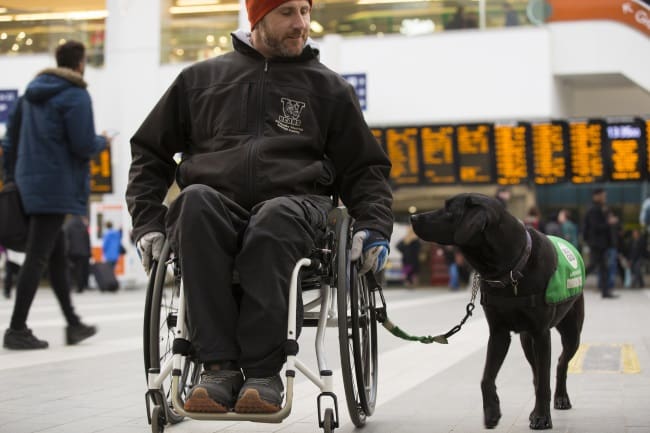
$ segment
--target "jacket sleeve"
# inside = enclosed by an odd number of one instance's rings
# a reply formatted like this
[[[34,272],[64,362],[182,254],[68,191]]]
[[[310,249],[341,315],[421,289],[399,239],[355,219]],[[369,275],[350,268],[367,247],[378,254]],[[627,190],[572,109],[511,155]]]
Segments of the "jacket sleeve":
[[[131,139],[131,148],[132,160],[126,192],[126,200],[133,224],[133,237],[136,241],[143,235],[152,231],[165,232],[165,222],[166,208],[163,201],[174,179],[176,164],[173,158],[176,153],[186,151],[186,145],[190,132],[190,125],[183,79],[181,74],[168,89],[149,114]]]
[[[64,120],[69,140],[70,151],[78,158],[84,160],[89,159],[101,151],[106,148],[107,142],[105,137],[97,135],[95,130],[93,109],[89,93],[85,89],[75,88],[70,98],[66,98],[66,104],[64,112]]]
[[[341,98],[341,109],[336,110],[328,135],[326,147],[328,155],[336,167],[338,191],[342,200],[355,220],[355,230],[370,229],[378,231],[388,240],[392,233],[393,224],[392,203],[392,192],[388,182],[391,165],[390,160],[366,124],[354,89],[345,81],[345,90]]]
[[[20,132],[22,113],[18,110],[22,110],[22,97],[19,97],[9,113],[5,138],[2,142],[3,158],[3,163],[4,183],[9,183],[14,181],[14,177],[15,165],[17,157],[16,150],[17,152],[17,144],[20,136]]]

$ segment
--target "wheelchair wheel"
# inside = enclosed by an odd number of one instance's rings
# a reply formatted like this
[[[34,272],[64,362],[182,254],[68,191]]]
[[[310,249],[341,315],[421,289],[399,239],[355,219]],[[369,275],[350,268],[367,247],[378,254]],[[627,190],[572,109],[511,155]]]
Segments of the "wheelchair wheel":
[[[358,275],[356,267],[349,262],[350,218],[342,209],[337,209],[336,230],[335,260],[338,309],[338,325],[342,372],[348,410],[352,421],[358,427],[364,426],[366,420],[374,411],[377,392],[377,333],[374,309],[374,298],[369,290],[365,276]]]
[[[158,264],[152,272],[151,277],[153,281],[149,286],[147,297],[150,306],[145,313],[144,334],[145,362],[145,372],[152,368],[159,368],[173,356],[172,347],[175,336],[179,303],[180,285],[180,277],[177,270],[175,260],[170,260],[171,252],[168,242],[165,242]],[[200,364],[189,356],[184,358],[179,384],[181,399],[184,400],[191,386],[198,382],[200,371]],[[161,394],[165,399],[158,397],[155,403],[165,409],[167,421],[172,424],[180,422],[184,417],[174,410],[171,397],[171,376],[170,374],[162,385]],[[168,271],[172,271],[174,276],[172,285],[167,283]]]
[[[152,433],[163,433],[165,426],[165,419],[161,412],[161,406],[157,406],[153,407],[151,419]]]

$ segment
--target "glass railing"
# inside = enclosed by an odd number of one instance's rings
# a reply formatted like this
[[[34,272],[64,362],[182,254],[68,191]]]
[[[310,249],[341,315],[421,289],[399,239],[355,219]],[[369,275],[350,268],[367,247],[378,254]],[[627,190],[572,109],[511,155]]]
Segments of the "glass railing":
[[[364,35],[375,35],[380,36],[387,34],[424,35],[442,31],[529,24],[526,18],[526,0],[514,0],[508,3],[493,0],[456,2],[393,0],[366,0],[340,1],[315,2],[312,13],[312,36],[317,37],[335,33],[345,36]]]
[[[391,34],[414,36],[461,29],[490,28],[529,24],[526,14],[527,0],[512,0],[508,2],[489,0],[451,2],[431,0],[313,0],[311,35],[316,39],[332,34],[347,36],[381,36]],[[26,0],[4,0],[0,9],[0,55],[14,55],[52,52],[62,41],[73,39],[83,42],[88,49],[88,64],[96,66],[103,66],[106,9],[105,0],[83,0],[52,3],[46,12],[31,10]],[[231,50],[230,33],[239,27],[241,8],[239,0],[161,0],[161,32],[160,63],[192,62],[222,54]]]

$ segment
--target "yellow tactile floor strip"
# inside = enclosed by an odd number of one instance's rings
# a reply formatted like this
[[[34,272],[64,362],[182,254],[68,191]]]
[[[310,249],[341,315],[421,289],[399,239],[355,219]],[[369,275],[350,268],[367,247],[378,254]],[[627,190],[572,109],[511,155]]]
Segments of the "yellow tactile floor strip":
[[[581,344],[576,353],[569,363],[568,370],[568,374],[577,374],[584,373],[584,361],[588,354],[590,347],[607,346],[618,348],[620,351],[620,366],[618,370],[585,370],[589,372],[606,373],[638,374],[641,371],[638,357],[632,344]]]
[[[576,353],[569,363],[568,370],[568,374],[579,374],[583,372],[582,369],[584,359],[589,348],[589,344],[581,344],[576,352]]]
[[[637,374],[641,371],[638,357],[632,345],[628,344],[623,344],[621,348],[621,358],[622,372],[626,374]]]

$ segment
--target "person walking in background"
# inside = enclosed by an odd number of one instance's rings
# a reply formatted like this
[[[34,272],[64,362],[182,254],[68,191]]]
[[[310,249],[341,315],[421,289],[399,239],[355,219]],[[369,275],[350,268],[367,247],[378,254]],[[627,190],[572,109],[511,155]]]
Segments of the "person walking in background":
[[[539,230],[542,224],[541,222],[539,209],[534,205],[529,208],[526,216],[524,217],[523,222],[527,227],[531,227],[535,229]]]
[[[650,226],[650,195],[643,201],[640,209],[639,218],[639,224],[647,230]]]
[[[421,242],[410,226],[409,227],[407,233],[397,244],[397,248],[402,255],[402,270],[404,277],[404,281],[405,285],[411,287],[417,285],[419,281],[420,264],[419,257],[421,249]]]
[[[562,233],[561,226],[559,222],[556,214],[552,214],[545,223],[543,227],[543,232],[547,235],[555,236],[558,237],[562,237]]]
[[[639,222],[641,226],[642,230],[642,236],[647,242],[646,246],[646,250],[650,252],[650,244],[647,243],[650,242],[650,192],[642,203],[639,216]]]
[[[15,280],[17,276],[24,261],[25,253],[7,249],[5,251],[5,274],[3,284],[4,282],[4,297],[9,300],[11,296],[11,290],[13,286]]]
[[[624,272],[625,264],[621,264],[620,259],[626,260],[623,256],[619,254],[621,250],[623,242],[623,233],[619,218],[611,209],[608,209],[606,213],[609,227],[610,238],[609,245],[606,252],[606,258],[607,262],[610,288],[615,287],[618,275],[621,274],[621,280],[624,280]]]
[[[505,27],[512,26],[519,26],[519,18],[517,12],[513,8],[511,4],[507,2],[504,2],[503,5],[505,17]]]
[[[450,245],[444,245],[443,248],[445,258],[448,268],[449,280],[448,284],[450,289],[454,292],[460,288],[460,280],[459,267],[457,261],[457,256],[460,252],[456,246]]]
[[[648,256],[648,252],[646,246],[646,241],[640,229],[632,229],[631,236],[627,253],[627,257],[631,271],[631,282],[630,287],[637,288],[644,288],[645,286],[643,271],[643,265],[645,260]]]
[[[75,283],[78,293],[81,293],[87,289],[90,269],[90,261],[91,251],[90,238],[88,228],[88,218],[80,215],[73,215],[68,218],[63,228],[65,235],[67,248],[66,249],[71,279]]]
[[[602,188],[597,188],[592,193],[592,205],[585,214],[583,226],[583,239],[589,248],[590,260],[586,270],[587,275],[597,269],[598,271],[598,288],[600,289],[602,298],[615,298],[610,283],[607,261],[607,250],[610,248],[612,239],[610,223],[617,222],[608,219],[606,205],[606,191]]]
[[[446,30],[458,29],[462,29],[467,27],[467,19],[465,15],[464,6],[458,5],[454,14],[449,22],[445,26]]]
[[[500,201],[499,202],[503,204],[504,208],[508,209],[508,205],[511,199],[511,191],[509,187],[501,186],[496,189],[495,198]]]
[[[105,262],[109,263],[114,270],[120,255],[122,247],[121,240],[121,231],[114,228],[112,222],[108,221],[105,226],[107,230],[103,233],[102,240],[103,238],[102,244],[103,258]]]
[[[578,229],[575,223],[571,219],[570,211],[567,209],[561,209],[558,213],[557,220],[560,225],[561,232],[563,238],[572,244],[576,249],[580,250],[579,243],[578,233]]]
[[[19,136],[18,144],[6,139],[3,144],[11,151],[15,145],[18,150],[15,164],[10,173],[15,180],[29,221],[25,260],[18,277],[15,303],[9,327],[4,334],[3,347],[18,350],[48,348],[48,342],[37,338],[27,326],[27,317],[46,265],[49,271],[49,280],[67,322],[65,330],[66,344],[75,344],[95,334],[97,328],[83,323],[73,308],[69,288],[63,226],[66,214],[86,215],[89,193],[89,159],[109,145],[107,136],[96,135],[91,100],[83,77],[85,66],[85,46],[79,42],[69,41],[56,48],[57,67],[43,70],[29,83],[22,100],[20,113],[11,112],[7,128],[7,137]]]

